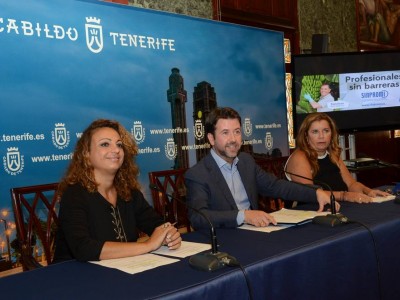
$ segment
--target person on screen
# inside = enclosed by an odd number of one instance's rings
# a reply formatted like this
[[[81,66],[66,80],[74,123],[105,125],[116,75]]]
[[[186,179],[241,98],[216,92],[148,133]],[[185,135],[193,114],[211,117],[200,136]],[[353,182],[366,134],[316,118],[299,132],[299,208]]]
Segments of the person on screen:
[[[304,94],[304,98],[309,101],[310,105],[319,112],[324,112],[331,111],[333,110],[329,107],[329,103],[335,101],[335,100],[331,93],[331,88],[329,84],[327,83],[323,83],[320,88],[320,97],[318,101],[313,100],[311,96],[308,94]]]
[[[241,117],[234,109],[227,107],[219,107],[210,112],[206,119],[205,126],[205,132],[212,147],[211,152],[185,173],[185,180],[187,191],[186,199],[189,206],[203,213],[212,223],[216,227],[236,227],[245,223],[260,227],[276,224],[276,220],[270,215],[258,209],[258,195],[291,200],[295,199],[306,202],[314,202],[319,204],[319,211],[323,210],[325,204],[330,204],[329,193],[325,192],[320,189],[316,191],[303,185],[295,184],[285,180],[278,179],[272,174],[266,172],[256,164],[254,159],[247,153],[239,153],[242,143]],[[206,218],[192,208],[188,212],[191,224],[196,229],[209,228],[209,224]],[[340,205],[335,203],[338,210]]]
[[[332,190],[337,201],[348,201],[362,203],[367,203],[372,201],[372,197],[389,195],[388,193],[378,190],[374,190],[367,187],[353,178],[344,163],[340,157],[341,149],[338,142],[338,131],[334,120],[324,113],[313,113],[306,116],[299,129],[296,140],[296,149],[288,159],[285,170],[288,172],[302,176],[303,178],[286,173],[287,179],[300,183],[322,185],[323,189],[328,189],[327,184]],[[305,178],[312,178],[313,182],[306,179]]]
[[[57,233],[54,262],[72,259],[83,261],[93,261],[132,256],[143,254],[157,249],[163,245],[167,245],[171,249],[178,249],[181,244],[180,234],[174,226],[165,222],[146,201],[140,190],[138,179],[139,170],[134,160],[138,152],[137,146],[128,131],[119,122],[103,119],[99,119],[90,124],[78,141],[70,164],[64,177],[60,183],[58,192],[61,196],[59,215],[59,227]],[[138,228],[150,236],[145,242],[137,242],[139,235]]]

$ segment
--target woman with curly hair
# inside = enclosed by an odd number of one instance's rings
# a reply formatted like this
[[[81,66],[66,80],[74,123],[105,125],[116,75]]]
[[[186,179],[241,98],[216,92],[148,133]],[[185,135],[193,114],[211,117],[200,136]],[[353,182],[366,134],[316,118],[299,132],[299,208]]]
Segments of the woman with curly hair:
[[[59,216],[60,223],[57,234],[55,255],[53,261],[57,262],[70,259],[85,261],[101,260],[139,255],[158,249],[161,245],[167,245],[171,250],[180,247],[181,241],[180,235],[176,228],[162,219],[145,200],[137,180],[139,169],[134,160],[138,152],[138,148],[130,134],[122,125],[115,121],[100,119],[90,124],[77,143],[72,160],[63,179],[60,183],[58,191],[61,197]],[[139,235],[138,229],[148,234],[150,238],[143,242],[137,242]]]
[[[312,113],[305,118],[300,127],[296,140],[296,146],[297,148],[289,158],[286,164],[286,171],[292,174],[287,174],[289,180],[306,184],[319,183],[330,185],[337,201],[348,201],[362,203],[367,203],[372,201],[372,197],[390,195],[382,191],[371,189],[354,179],[348,170],[340,156],[342,150],[338,142],[339,136],[336,124],[333,119],[324,113]],[[305,178],[311,178],[315,181],[313,183]],[[295,176],[293,174],[297,174],[303,177]]]

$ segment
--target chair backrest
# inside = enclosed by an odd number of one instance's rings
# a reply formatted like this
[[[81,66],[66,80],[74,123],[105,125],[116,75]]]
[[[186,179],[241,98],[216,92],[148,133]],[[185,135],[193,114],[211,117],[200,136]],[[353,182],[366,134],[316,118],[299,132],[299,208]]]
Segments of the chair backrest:
[[[40,266],[33,258],[40,253],[35,251],[41,247],[45,258],[44,264],[50,264],[54,253],[54,245],[56,232],[58,225],[58,220],[59,198],[56,192],[58,187],[58,183],[12,188],[11,191],[12,202],[15,218],[20,254],[20,260],[24,270],[29,270]]]
[[[284,169],[288,156],[282,157],[274,157],[262,159],[257,159],[256,161],[259,166],[264,170],[275,175],[278,179],[285,179],[285,174]],[[269,197],[259,196],[259,208],[267,212],[272,212],[280,209],[284,207],[285,203],[280,198],[276,199]]]
[[[285,174],[284,169],[287,159],[288,161],[288,156],[284,156],[282,157],[273,157],[260,160],[256,160],[257,164],[263,169],[268,172],[273,174],[280,179],[285,179]]]
[[[151,190],[154,208],[159,214],[163,216],[165,220],[173,223],[177,222],[177,228],[185,227],[188,232],[191,232],[190,223],[187,214],[187,208],[184,204],[177,201],[167,195],[170,194],[174,197],[178,198],[185,202],[186,190],[184,179],[184,173],[188,170],[184,168],[182,169],[166,170],[160,171],[148,172],[150,184],[156,185],[160,191],[155,190]]]

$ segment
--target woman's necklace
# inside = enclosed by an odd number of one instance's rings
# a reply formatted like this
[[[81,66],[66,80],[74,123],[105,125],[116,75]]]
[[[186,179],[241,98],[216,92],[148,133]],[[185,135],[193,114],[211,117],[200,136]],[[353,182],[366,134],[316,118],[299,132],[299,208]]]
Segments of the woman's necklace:
[[[327,150],[326,151],[323,155],[319,156],[318,154],[318,159],[323,159],[329,154]]]
[[[112,212],[111,213],[112,216],[114,220],[111,222],[115,225],[114,230],[116,234],[116,239],[121,241],[122,242],[127,242],[127,238],[125,233],[124,228],[121,217],[118,205],[115,207],[111,205]]]

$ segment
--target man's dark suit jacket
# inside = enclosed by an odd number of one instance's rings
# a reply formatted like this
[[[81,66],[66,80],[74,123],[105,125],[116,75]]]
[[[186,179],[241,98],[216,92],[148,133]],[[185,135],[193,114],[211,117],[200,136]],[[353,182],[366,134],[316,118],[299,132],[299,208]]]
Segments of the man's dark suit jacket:
[[[202,212],[207,215],[215,227],[238,227],[236,219],[238,213],[238,209],[233,197],[220,169],[215,160],[210,153],[194,166],[187,171],[185,175],[185,181],[187,189],[187,204]],[[241,178],[251,205],[251,209],[258,210],[258,195],[260,195],[287,200],[296,200],[302,202],[316,202],[316,191],[310,188],[284,180],[277,179],[274,175],[266,172],[257,165],[252,157],[246,153],[240,153],[238,156],[239,160],[237,166]],[[191,224],[196,229],[205,228],[209,228],[209,224],[201,214],[189,209],[188,212]]]

